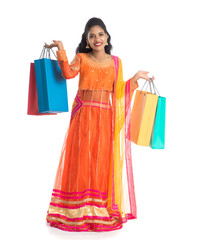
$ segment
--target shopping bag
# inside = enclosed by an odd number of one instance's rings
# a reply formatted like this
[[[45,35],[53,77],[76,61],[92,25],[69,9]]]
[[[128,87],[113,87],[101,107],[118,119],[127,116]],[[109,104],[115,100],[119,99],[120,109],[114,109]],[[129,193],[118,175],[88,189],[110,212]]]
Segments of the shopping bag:
[[[152,135],[151,133],[150,147],[153,149],[164,149],[165,147],[165,126],[166,108],[166,98],[164,97],[158,96],[158,100],[155,119],[153,126]],[[153,82],[153,87],[156,91],[157,90],[154,83]],[[158,93],[159,95],[159,92],[157,91]],[[156,95],[156,92],[155,93]]]
[[[58,113],[39,113],[38,101],[37,92],[36,81],[35,72],[35,68],[34,63],[30,63],[30,67],[29,82],[28,98],[27,115],[54,115]]]
[[[36,81],[38,98],[39,112],[42,113],[46,112],[53,113],[67,112],[69,111],[68,106],[67,85],[66,80],[62,75],[62,73],[57,61],[58,60],[52,60],[50,57],[50,50],[48,47],[47,51],[45,47],[44,47],[40,57],[40,59],[34,60],[35,66]],[[48,59],[47,56],[45,58],[45,52],[48,52]]]
[[[131,114],[131,127],[130,140],[134,143],[138,145],[145,146],[149,146],[154,121],[158,98],[158,96],[150,92],[139,90],[137,90],[136,93],[135,97]],[[145,82],[144,86],[147,83]]]

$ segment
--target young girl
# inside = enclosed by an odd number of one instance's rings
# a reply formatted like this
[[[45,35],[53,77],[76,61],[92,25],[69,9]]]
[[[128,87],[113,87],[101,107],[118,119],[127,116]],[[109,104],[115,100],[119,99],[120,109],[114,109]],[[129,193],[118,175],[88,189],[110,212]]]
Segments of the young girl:
[[[68,231],[110,231],[120,229],[127,220],[136,218],[136,205],[133,178],[131,156],[131,143],[129,139],[130,130],[129,126],[130,106],[131,101],[134,90],[138,87],[138,80],[141,78],[150,81],[146,71],[139,71],[131,78],[127,81],[123,81],[122,63],[119,57],[111,55],[111,37],[107,30],[105,25],[101,19],[97,18],[91,18],[87,23],[80,43],[76,50],[76,54],[72,62],[69,64],[62,42],[53,40],[53,43],[49,45],[45,44],[47,48],[58,47],[57,55],[58,63],[65,79],[69,79],[73,78],[80,73],[79,78],[78,90],[72,106],[70,122],[63,144],[52,195],[46,219],[51,226]]]

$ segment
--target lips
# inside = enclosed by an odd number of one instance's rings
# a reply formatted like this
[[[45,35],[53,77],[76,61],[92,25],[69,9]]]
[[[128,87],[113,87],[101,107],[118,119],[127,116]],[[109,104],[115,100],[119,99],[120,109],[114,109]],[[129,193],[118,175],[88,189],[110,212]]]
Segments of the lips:
[[[100,42],[98,42],[93,45],[97,47],[102,45],[102,43]]]

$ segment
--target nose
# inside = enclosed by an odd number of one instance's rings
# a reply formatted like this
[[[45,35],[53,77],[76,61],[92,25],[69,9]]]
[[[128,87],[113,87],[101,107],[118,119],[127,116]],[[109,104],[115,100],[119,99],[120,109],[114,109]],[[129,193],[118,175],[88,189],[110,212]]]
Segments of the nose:
[[[99,35],[96,35],[95,38],[95,42],[98,42],[99,38]]]

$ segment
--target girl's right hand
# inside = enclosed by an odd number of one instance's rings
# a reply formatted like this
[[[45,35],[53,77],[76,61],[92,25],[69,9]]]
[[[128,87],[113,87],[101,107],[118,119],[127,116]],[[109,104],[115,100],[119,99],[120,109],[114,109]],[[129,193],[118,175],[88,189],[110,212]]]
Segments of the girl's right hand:
[[[60,41],[53,40],[53,43],[49,45],[47,43],[46,45],[46,41],[44,46],[48,48],[57,47],[59,51],[60,50],[64,49],[63,45],[64,44]]]

